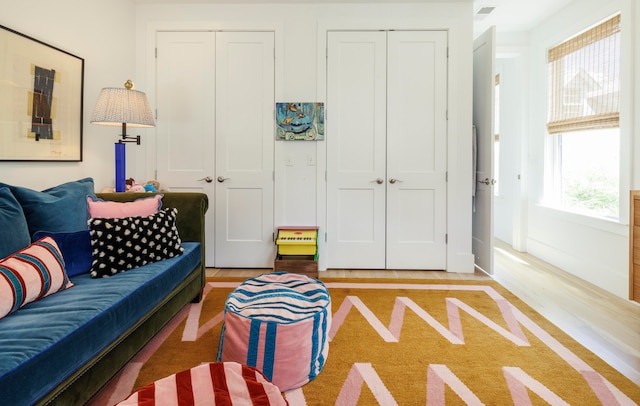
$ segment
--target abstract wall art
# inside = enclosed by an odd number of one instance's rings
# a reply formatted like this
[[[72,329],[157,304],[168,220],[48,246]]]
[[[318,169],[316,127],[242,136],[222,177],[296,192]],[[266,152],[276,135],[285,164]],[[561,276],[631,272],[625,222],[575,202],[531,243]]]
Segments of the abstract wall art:
[[[2,57],[0,64],[0,161],[82,161],[82,118],[84,59],[0,25],[0,53]]]

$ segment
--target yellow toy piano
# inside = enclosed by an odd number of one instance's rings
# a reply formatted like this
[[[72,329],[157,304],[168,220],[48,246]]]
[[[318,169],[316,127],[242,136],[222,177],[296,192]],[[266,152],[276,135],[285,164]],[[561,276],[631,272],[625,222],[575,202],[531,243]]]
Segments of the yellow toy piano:
[[[280,227],[278,230],[278,236],[276,243],[278,246],[278,253],[281,255],[317,255],[317,243],[318,227]]]
[[[274,271],[282,271],[309,274],[311,276],[317,276],[317,269],[318,250],[317,245],[318,231],[318,227],[291,226],[293,227],[279,227],[276,241],[277,249],[277,254],[274,266]]]

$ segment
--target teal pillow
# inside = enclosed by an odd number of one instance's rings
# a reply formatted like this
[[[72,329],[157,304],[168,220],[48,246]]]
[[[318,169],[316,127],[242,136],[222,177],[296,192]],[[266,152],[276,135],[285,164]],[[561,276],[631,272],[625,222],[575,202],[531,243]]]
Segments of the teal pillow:
[[[0,189],[0,259],[6,257],[15,252],[30,245],[31,241],[26,219],[22,209],[19,203],[11,192],[9,188],[4,187]]]
[[[88,229],[88,211],[87,196],[95,196],[94,189],[94,183],[92,178],[86,178],[77,181],[69,182],[44,190],[40,192],[27,188],[9,185],[0,185],[9,187],[21,206],[28,225],[29,235],[33,236],[37,231],[45,230],[49,232],[70,232]]]
[[[90,272],[93,260],[91,242],[90,229],[73,232],[64,232],[56,233],[44,231],[39,231],[34,234],[34,240],[39,240],[45,237],[49,236],[53,238],[57,244],[64,260],[66,273],[70,277]]]

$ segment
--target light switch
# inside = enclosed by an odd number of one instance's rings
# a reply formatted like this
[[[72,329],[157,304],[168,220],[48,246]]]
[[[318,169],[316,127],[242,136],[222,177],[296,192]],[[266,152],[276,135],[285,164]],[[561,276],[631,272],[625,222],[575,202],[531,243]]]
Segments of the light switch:
[[[294,166],[294,160],[292,156],[288,154],[286,156],[286,166]]]
[[[307,157],[307,165],[310,166],[315,166],[315,158],[314,154],[308,154]]]

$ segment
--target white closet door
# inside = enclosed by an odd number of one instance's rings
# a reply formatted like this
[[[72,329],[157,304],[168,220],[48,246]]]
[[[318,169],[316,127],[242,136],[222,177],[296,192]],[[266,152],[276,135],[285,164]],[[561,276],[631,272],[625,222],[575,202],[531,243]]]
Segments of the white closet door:
[[[386,235],[385,224],[386,110],[386,34],[382,32],[330,32],[328,36],[328,60],[327,119],[326,123],[327,139],[327,178],[328,182],[327,199],[327,263],[329,268],[385,268],[385,243]]]
[[[274,35],[270,32],[219,32],[216,36],[217,61],[216,70],[216,108],[215,112],[216,130],[216,196],[215,201],[216,223],[216,267],[272,268],[275,256],[273,191],[274,145]]]
[[[446,154],[447,128],[446,117],[447,95],[446,87],[447,47],[447,34],[443,31],[393,31],[388,33],[387,122],[387,269],[446,269],[446,179],[447,163]]]
[[[214,176],[215,96],[215,32],[157,32],[157,74],[156,103],[158,115],[157,120],[157,177],[162,187],[174,191],[194,191],[207,193],[211,207],[214,196],[214,184],[202,180]],[[212,206],[206,216],[206,266],[214,266],[214,211]]]
[[[446,128],[447,32],[372,32],[332,32],[328,33],[327,93],[327,266],[331,268],[446,269]]]

